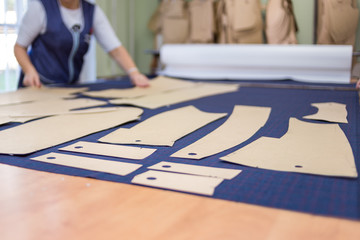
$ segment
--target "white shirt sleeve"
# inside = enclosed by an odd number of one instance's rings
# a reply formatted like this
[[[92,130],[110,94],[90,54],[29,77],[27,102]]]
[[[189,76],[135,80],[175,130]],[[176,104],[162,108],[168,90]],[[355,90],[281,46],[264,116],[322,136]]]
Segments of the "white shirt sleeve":
[[[46,22],[47,24],[46,14],[45,10],[41,2],[37,0],[30,0],[28,6],[28,8],[21,22],[16,43],[26,48],[29,47],[38,35],[44,33],[46,30]],[[121,43],[113,29],[105,14],[99,6],[95,5],[94,20],[93,25],[94,35],[96,39],[105,52],[109,52],[118,47],[121,46]]]
[[[106,16],[100,7],[96,5],[95,9],[93,26],[94,34],[95,37],[98,42],[105,52],[109,52],[122,45],[121,44],[121,43],[113,29],[111,25]]]
[[[21,21],[21,24],[18,33],[18,35],[16,43],[26,48],[29,47],[37,36],[42,33],[46,30],[46,15],[45,10],[41,2],[33,0],[34,1],[29,1],[27,10]]]

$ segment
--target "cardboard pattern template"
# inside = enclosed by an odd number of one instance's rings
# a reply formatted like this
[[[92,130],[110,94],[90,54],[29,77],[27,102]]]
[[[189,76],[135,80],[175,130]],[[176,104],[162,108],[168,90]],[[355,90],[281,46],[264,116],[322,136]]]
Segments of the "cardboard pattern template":
[[[238,90],[239,86],[238,84],[228,84],[206,83],[198,83],[190,88],[179,89],[175,91],[167,92],[131,99],[124,99],[110,100],[110,103],[117,105],[127,104],[141,107],[145,108],[154,109],[161,107],[179,103],[201,98],[225,93],[233,92]]]
[[[135,120],[142,114],[143,110],[138,108],[119,108],[119,110],[107,112],[97,113],[62,115],[44,118],[27,123],[14,127],[0,131],[0,153],[9,154],[27,154],[63,143],[97,132]]]
[[[351,147],[345,135],[338,124],[329,124],[309,123],[298,120],[292,117],[290,120],[288,132],[279,139],[267,137],[263,137],[236,151],[220,159],[226,161],[243,165],[248,166],[280,171],[285,171],[312,174],[320,175],[355,178],[358,176]]]
[[[127,144],[151,145],[158,146],[173,146],[176,140],[214,121],[224,117],[228,114],[224,113],[207,113],[199,110],[193,106],[188,106],[177,109],[161,113],[146,120],[129,129],[125,128],[120,128],[105,136],[99,139],[100,142]]]
[[[224,124],[223,124],[218,128],[204,137],[192,144],[172,154],[171,157],[195,159],[201,159],[205,157],[213,155],[235,146],[243,142],[248,139],[258,131],[266,123],[272,109],[268,107],[264,107],[242,106],[238,105],[234,107],[233,112]]]
[[[132,159],[137,160],[141,160],[149,156],[156,151],[156,149],[144,148],[128,146],[123,146],[108,144],[96,143],[90,142],[80,141],[73,144],[59,149],[59,150],[72,152],[85,153],[97,155],[107,156],[114,157]]]
[[[151,170],[144,173],[138,175],[133,178],[131,182],[137,184],[156,187],[175,190],[194,193],[198,194],[209,195],[213,195],[215,189],[219,184],[223,182],[223,179],[210,177],[191,175],[175,173],[156,171]]]
[[[93,158],[78,156],[56,153],[51,153],[33,158],[30,160],[38,161],[60,165],[65,166],[73,167],[90,170],[114,174],[124,176],[129,174],[140,168],[142,166],[141,164],[127,163]]]
[[[317,108],[318,108],[318,112],[314,114],[305,116],[302,118],[306,119],[321,120],[331,122],[344,123],[348,123],[347,118],[347,113],[346,106],[347,105],[334,102],[328,102],[324,103],[314,103],[310,105]]]
[[[106,102],[97,100],[89,99],[63,99],[60,98],[56,99],[49,99],[45,101],[38,101],[19,104],[14,105],[0,106],[0,116],[21,117],[40,116],[44,116],[64,114],[70,113],[70,109],[75,109],[82,108],[100,106],[106,104]],[[84,112],[90,112],[93,110],[88,109]]]
[[[83,92],[82,94],[88,96],[92,97],[109,98],[135,98],[150,95],[158,94],[163,92],[172,91],[184,88],[190,88],[197,84],[196,83],[162,76],[159,76],[151,80],[151,84],[148,88],[143,88],[137,87],[125,89],[110,89],[98,91]]]
[[[241,170],[229,169],[212,167],[202,166],[193,165],[189,164],[185,164],[170,162],[163,161],[147,168],[154,170],[160,170],[164,171],[181,173],[188,174],[204,176],[220,178],[230,180],[237,176],[237,175],[241,173]]]
[[[0,94],[0,105],[6,105],[22,103],[27,102],[37,101],[41,101],[46,99],[61,98],[69,98],[73,97],[73,94],[87,90],[89,88],[73,88],[47,87],[43,87],[39,89],[35,88],[29,88],[22,88],[17,90],[17,91],[5,93]]]

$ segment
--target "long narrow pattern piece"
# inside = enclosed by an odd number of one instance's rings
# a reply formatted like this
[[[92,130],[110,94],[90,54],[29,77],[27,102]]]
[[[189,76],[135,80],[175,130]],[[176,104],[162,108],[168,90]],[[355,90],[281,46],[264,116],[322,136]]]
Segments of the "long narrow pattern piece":
[[[321,120],[330,122],[347,123],[348,123],[347,118],[347,114],[346,105],[344,104],[333,102],[326,102],[324,103],[316,103],[310,104],[314,107],[318,108],[318,112],[314,114],[305,116],[302,118],[306,119]]]
[[[195,159],[199,159],[216,154],[239,144],[250,138],[252,136],[263,126],[264,126],[271,112],[271,108],[267,107],[238,106],[235,106],[233,112],[224,124],[209,134],[192,144],[182,149],[171,155],[173,157]]]
[[[0,125],[12,122],[24,123],[29,121],[48,116],[49,115],[41,115],[37,116],[32,116],[18,117],[0,116]],[[112,111],[120,109],[117,107],[97,107],[99,108],[94,108],[78,110],[74,110],[66,112],[60,115],[67,114],[77,114],[92,113],[96,113]]]
[[[139,160],[143,159],[149,156],[156,151],[156,149],[144,148],[127,146],[123,146],[108,144],[96,143],[80,141],[76,143],[59,149],[59,150],[66,151],[82,153],[86,153],[90,154],[106,156],[123,158]]]
[[[85,92],[81,94],[92,97],[115,98],[134,98],[143,96],[150,95],[158,94],[163,92],[172,91],[184,88],[188,88],[193,87],[197,83],[161,76],[159,76],[151,80],[151,85],[146,88],[142,88],[138,87],[126,89],[110,89],[98,91]]]
[[[151,95],[133,99],[119,99],[111,100],[110,103],[117,105],[127,104],[141,107],[145,108],[154,109],[165,106],[179,103],[201,98],[225,93],[234,92],[239,89],[239,84],[226,84],[204,83],[199,83],[190,88],[178,89],[180,90]]]
[[[191,175],[184,174],[155,171],[150,170],[144,173],[138,175],[133,178],[131,182],[137,184],[156,187],[174,190],[206,195],[213,195],[216,187],[223,182],[223,179],[219,178],[208,177]]]
[[[51,153],[33,158],[31,160],[43,162],[72,167],[90,170],[101,172],[109,173],[123,176],[127,175],[135,171],[141,167],[141,164],[127,163],[93,158],[77,156],[65,154],[54,153]]]
[[[34,101],[42,101],[46,99],[61,98],[67,98],[72,97],[72,94],[84,91],[88,89],[86,88],[53,88],[43,87],[39,89],[35,88],[23,88],[16,91],[5,93],[0,93],[0,105],[6,105],[15,104]]]
[[[9,154],[27,154],[50,147],[97,132],[123,124],[132,121],[137,120],[144,110],[137,108],[119,108],[119,110],[99,113],[79,114],[63,115],[44,118],[0,131],[0,153]]]
[[[97,100],[89,99],[62,99],[49,99],[45,101],[38,101],[32,102],[13,105],[0,106],[0,116],[22,117],[29,116],[45,116],[62,114],[69,113],[71,109],[83,108],[90,107],[98,106],[106,104],[106,102]]]
[[[208,113],[199,110],[193,106],[189,106],[169,111],[154,116],[144,121],[129,129],[121,128],[99,139],[100,142],[128,144],[152,145],[157,146],[172,146],[175,142],[175,141],[200,128],[214,121],[224,117],[228,114],[224,113]]]
[[[184,164],[169,162],[160,162],[147,168],[154,170],[160,170],[164,171],[181,173],[188,174],[204,176],[220,178],[230,180],[237,176],[242,171],[240,170],[231,169],[219,168],[202,166],[198,166],[189,164]]]
[[[4,116],[0,116],[0,125],[1,125],[12,122],[18,122],[22,123],[32,120],[39,118],[39,116],[31,117],[14,117]]]
[[[355,178],[358,176],[351,147],[345,135],[338,124],[319,124],[303,122],[291,117],[288,131],[284,136],[279,139],[263,137],[236,151],[226,156],[221,158],[221,160],[248,166],[274,170],[304,173],[320,175]]]

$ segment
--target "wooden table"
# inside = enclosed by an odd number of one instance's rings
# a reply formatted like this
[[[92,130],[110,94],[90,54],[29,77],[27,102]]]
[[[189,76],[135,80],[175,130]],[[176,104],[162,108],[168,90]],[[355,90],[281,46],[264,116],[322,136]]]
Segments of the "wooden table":
[[[0,240],[55,239],[137,239],[141,240],[146,239],[214,239],[218,240],[235,239],[308,239],[337,239],[341,240],[360,239],[360,221],[351,221],[342,219],[330,218],[227,201],[131,185],[36,171],[0,164]]]

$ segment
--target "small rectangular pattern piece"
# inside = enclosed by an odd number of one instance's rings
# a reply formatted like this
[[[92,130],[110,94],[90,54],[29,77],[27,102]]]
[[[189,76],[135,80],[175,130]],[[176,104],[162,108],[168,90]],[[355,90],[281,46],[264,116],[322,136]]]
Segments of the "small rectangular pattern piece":
[[[83,157],[65,154],[54,153],[51,153],[33,158],[31,160],[43,162],[72,167],[84,169],[101,172],[109,173],[124,176],[129,174],[133,172],[142,166],[141,164],[127,163],[115,161],[111,161],[93,158]]]
[[[149,156],[157,150],[155,149],[145,148],[128,146],[124,146],[108,144],[80,141],[76,143],[59,149],[59,150],[66,151],[91,154],[105,156],[124,158],[139,160],[141,160]]]

